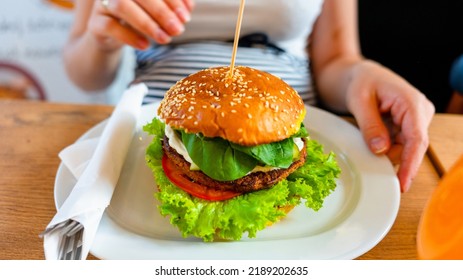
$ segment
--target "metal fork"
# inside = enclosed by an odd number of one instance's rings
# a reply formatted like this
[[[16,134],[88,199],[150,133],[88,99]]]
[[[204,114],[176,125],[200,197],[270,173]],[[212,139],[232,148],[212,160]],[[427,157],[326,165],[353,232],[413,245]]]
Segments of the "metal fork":
[[[39,235],[42,239],[44,235],[50,233],[57,231],[60,231],[60,239],[58,259],[61,260],[77,260],[81,258],[82,250],[82,243],[83,233],[84,227],[78,222],[74,220],[67,220],[47,229]]]

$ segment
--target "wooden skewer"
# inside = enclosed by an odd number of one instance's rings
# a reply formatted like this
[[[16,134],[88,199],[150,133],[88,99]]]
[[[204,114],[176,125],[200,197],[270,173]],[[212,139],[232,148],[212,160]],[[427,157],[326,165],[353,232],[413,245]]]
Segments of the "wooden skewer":
[[[239,12],[236,26],[235,33],[233,48],[229,73],[228,77],[231,78],[233,77],[233,73],[234,69],[236,56],[238,44],[240,33],[242,20],[244,11],[245,1],[246,0],[241,0],[240,3]]]

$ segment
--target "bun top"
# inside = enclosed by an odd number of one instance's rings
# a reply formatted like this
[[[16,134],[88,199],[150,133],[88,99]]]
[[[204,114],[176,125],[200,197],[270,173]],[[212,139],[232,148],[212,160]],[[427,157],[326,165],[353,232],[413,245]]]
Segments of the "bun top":
[[[183,129],[189,133],[201,133],[207,137],[220,137],[240,145],[251,146],[279,141],[289,137],[298,131],[305,116],[305,106],[297,92],[281,79],[268,73],[248,67],[239,66],[234,68],[234,76],[229,76],[229,67],[221,67],[205,69],[191,75],[179,81],[168,90],[158,109],[158,115],[168,125],[177,129]]]

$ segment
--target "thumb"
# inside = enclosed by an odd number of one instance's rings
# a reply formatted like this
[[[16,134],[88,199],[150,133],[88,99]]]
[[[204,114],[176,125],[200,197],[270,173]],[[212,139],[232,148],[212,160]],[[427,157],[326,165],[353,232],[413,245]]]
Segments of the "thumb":
[[[388,129],[382,119],[375,100],[371,100],[368,104],[363,104],[350,109],[352,113],[356,119],[357,123],[365,141],[372,152],[376,154],[384,154],[390,149],[391,143]]]

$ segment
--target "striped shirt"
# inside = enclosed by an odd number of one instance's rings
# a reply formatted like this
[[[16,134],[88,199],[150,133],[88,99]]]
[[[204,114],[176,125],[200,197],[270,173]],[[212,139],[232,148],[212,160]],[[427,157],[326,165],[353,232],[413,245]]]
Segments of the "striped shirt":
[[[143,51],[137,51],[137,61],[136,80],[144,83],[148,86],[149,92],[144,101],[145,104],[155,102],[163,98],[166,91],[178,81],[193,73],[206,68],[230,65],[233,44],[228,42],[208,42],[185,43],[174,45],[153,45],[150,49]],[[235,65],[252,67],[272,74],[279,77],[295,89],[300,95],[306,104],[314,105],[316,101],[308,61],[303,58],[297,57],[275,47],[264,45],[256,47],[238,47]]]

